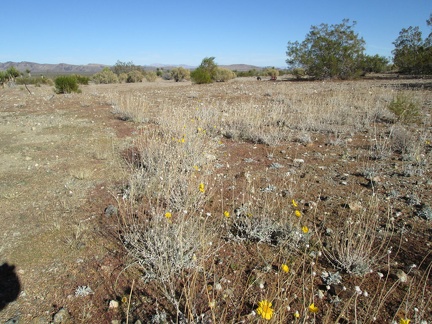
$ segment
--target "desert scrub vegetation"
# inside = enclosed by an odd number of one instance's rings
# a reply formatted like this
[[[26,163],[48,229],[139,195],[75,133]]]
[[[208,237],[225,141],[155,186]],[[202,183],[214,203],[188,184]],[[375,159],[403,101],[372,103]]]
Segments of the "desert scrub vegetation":
[[[54,81],[55,88],[55,92],[58,94],[65,94],[75,92],[80,92],[78,81],[77,77],[75,75],[71,75],[69,76],[61,76],[57,77]]]
[[[177,83],[178,82],[185,80],[190,80],[190,70],[186,69],[182,67],[177,67],[179,68],[173,68],[170,72],[170,77],[174,79]]]
[[[412,95],[398,93],[389,104],[388,109],[393,113],[394,113],[397,119],[403,122],[415,122],[419,120],[420,114],[420,109],[419,104],[414,100]]]
[[[133,319],[191,323],[207,322],[222,323],[272,321],[278,323],[326,323],[345,322],[418,323],[431,320],[430,257],[426,228],[431,225],[426,216],[429,212],[431,161],[429,93],[402,89],[398,84],[368,81],[348,82],[233,82],[196,86],[183,86],[181,91],[166,87],[162,96],[159,87],[151,85],[148,90],[117,94],[111,98],[117,114],[131,114],[128,107],[141,117],[133,117],[140,128],[140,134],[125,155],[126,182],[118,188],[119,238],[130,258],[126,271],[132,270],[129,279],[137,280],[128,312]],[[422,122],[417,124],[406,123],[395,117],[389,106],[396,96],[405,92],[414,96]],[[157,303],[142,303],[143,296],[148,296]]]
[[[102,72],[97,73],[92,76],[92,80],[97,84],[104,84],[117,83],[119,82],[119,78],[112,70],[107,67],[100,71]]]

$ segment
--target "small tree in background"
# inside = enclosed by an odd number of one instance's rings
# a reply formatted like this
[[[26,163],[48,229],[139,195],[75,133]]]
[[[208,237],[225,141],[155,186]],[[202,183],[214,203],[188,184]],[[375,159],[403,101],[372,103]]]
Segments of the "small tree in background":
[[[398,67],[400,73],[423,74],[428,74],[432,73],[432,33],[430,33],[426,39],[422,39],[422,33],[418,27],[410,27],[408,28],[404,28],[400,31],[399,36],[393,43],[396,47],[392,52],[394,56],[393,59],[394,64]],[[432,13],[427,21],[426,20],[428,26],[432,26]]]
[[[185,80],[189,80],[191,76],[190,71],[182,67],[177,67],[179,68],[173,68],[170,73],[172,78],[177,82]]]
[[[286,61],[291,69],[298,68],[304,68],[307,74],[319,79],[332,78],[348,79],[359,75],[359,63],[363,54],[364,50],[365,41],[354,32],[355,21],[350,25],[348,19],[344,19],[341,24],[332,25],[324,24],[317,26],[312,26],[310,31],[303,42],[288,42],[287,51],[286,53],[288,58]]]
[[[266,75],[270,76],[271,80],[276,80],[279,75],[279,71],[273,67],[274,68],[269,68],[264,71],[265,75]]]
[[[193,71],[191,73],[191,78],[195,83],[199,84],[212,83],[214,80],[215,74],[216,76],[217,65],[214,61],[215,57],[207,57],[202,60],[202,61],[199,67]]]
[[[142,69],[140,66],[134,65],[132,61],[128,62],[123,62],[119,60],[118,60],[114,66],[112,67],[112,71],[118,76],[123,73],[129,74],[128,73],[135,70],[142,71]]]
[[[373,56],[369,55],[363,55],[361,58],[360,62],[359,67],[363,72],[363,74],[368,73],[380,73],[386,71],[388,67],[389,61],[388,59],[382,56],[376,55]]]

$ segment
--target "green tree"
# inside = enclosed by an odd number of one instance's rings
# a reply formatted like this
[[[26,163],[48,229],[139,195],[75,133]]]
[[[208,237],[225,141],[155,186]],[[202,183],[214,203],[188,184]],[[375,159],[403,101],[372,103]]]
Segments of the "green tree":
[[[418,26],[414,27],[410,26],[401,30],[397,39],[393,43],[395,48],[392,52],[394,56],[393,59],[394,64],[398,67],[400,73],[421,74],[428,74],[432,73],[432,32],[423,40],[422,33]],[[428,26],[432,26],[432,13],[426,22]]]
[[[123,73],[129,74],[128,73],[135,70],[142,71],[142,68],[136,65],[134,65],[132,61],[128,62],[123,62],[119,60],[118,60],[114,66],[112,67],[112,71],[118,76]]]
[[[319,79],[332,78],[348,79],[357,76],[359,73],[358,65],[364,51],[365,41],[355,33],[353,29],[356,23],[350,24],[349,19],[344,19],[341,24],[332,25],[324,24],[317,26],[312,26],[304,41],[300,43],[298,41],[294,42],[288,42],[286,55],[288,57],[286,61],[291,69],[298,68],[304,68],[307,74]]]
[[[376,73],[380,73],[386,71],[387,68],[389,63],[389,60],[383,56],[375,55],[374,56],[368,55],[363,55],[360,62],[359,66],[361,70],[362,70],[364,74],[373,72]]]
[[[217,65],[214,61],[215,57],[207,57],[202,60],[202,61],[199,67],[193,71],[191,73],[191,78],[195,83],[199,84],[210,83],[214,81],[215,79],[217,69]]]

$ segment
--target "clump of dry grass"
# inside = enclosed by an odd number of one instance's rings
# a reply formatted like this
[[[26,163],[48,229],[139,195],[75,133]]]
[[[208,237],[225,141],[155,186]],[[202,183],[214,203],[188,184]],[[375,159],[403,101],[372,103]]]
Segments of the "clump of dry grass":
[[[387,105],[393,94],[385,87],[371,87],[366,83],[298,83],[272,89],[264,89],[234,83],[230,86],[222,85],[219,90],[230,98],[239,98],[233,102],[208,98],[196,89],[193,97],[182,96],[160,100],[156,113],[147,105],[146,116],[153,115],[154,125],[143,129],[140,137],[135,142],[136,156],[129,166],[130,177],[119,198],[122,242],[140,269],[145,280],[155,283],[163,295],[174,307],[174,312],[164,308],[164,314],[174,321],[195,322],[254,322],[259,301],[266,300],[272,303],[274,310],[272,314],[274,322],[332,323],[335,319],[351,321],[396,318],[393,309],[382,315],[391,294],[400,289],[400,282],[390,276],[395,255],[394,224],[390,222],[392,209],[373,187],[372,197],[360,192],[358,200],[369,201],[362,207],[345,209],[333,223],[333,228],[326,230],[318,219],[327,212],[324,206],[312,201],[294,202],[292,198],[301,197],[315,184],[300,185],[309,170],[292,162],[289,170],[282,164],[269,158],[268,166],[261,170],[245,167],[242,177],[229,178],[229,165],[224,162],[222,136],[233,142],[243,141],[275,146],[293,141],[305,145],[313,144],[317,134],[325,134],[333,148],[343,143],[348,151],[348,139],[359,132],[369,134],[375,147],[366,153],[368,169],[362,173],[365,178],[374,181],[375,174],[385,175],[385,161],[394,154],[409,154],[429,158],[424,144],[415,146],[412,130],[391,124],[395,121],[388,117]],[[377,276],[384,268],[387,272],[371,292],[363,288],[372,275]],[[410,294],[405,300],[420,295],[426,299],[422,312],[430,306],[430,295],[426,290]],[[324,271],[334,276],[334,271],[341,271],[337,282],[319,274]],[[385,130],[376,128],[376,122],[385,120],[391,122]],[[427,135],[421,134],[422,141],[426,141]],[[316,176],[312,181],[320,182]]]

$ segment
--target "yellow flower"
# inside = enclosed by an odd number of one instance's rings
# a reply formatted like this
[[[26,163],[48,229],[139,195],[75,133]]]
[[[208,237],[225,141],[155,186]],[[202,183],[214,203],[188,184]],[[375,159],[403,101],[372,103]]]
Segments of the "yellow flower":
[[[308,310],[313,313],[317,313],[319,311],[318,307],[315,306],[313,302],[312,304],[308,306]]]
[[[164,216],[168,219],[169,219],[173,216],[172,215],[170,212],[166,212]]]
[[[409,324],[411,320],[406,318],[405,319],[401,318],[399,324]]]
[[[196,165],[194,165],[193,168],[197,171],[199,171],[199,167]]]
[[[262,316],[263,319],[269,320],[272,318],[273,314],[272,303],[266,300],[263,300],[258,303],[257,314]]]
[[[295,210],[295,216],[300,217],[301,217],[302,214],[301,213],[299,210]]]
[[[224,211],[224,213],[223,213],[226,218],[229,218],[230,217],[230,213],[228,211]]]
[[[282,264],[281,266],[281,270],[286,273],[290,272],[289,271],[289,266],[286,264]]]
[[[293,316],[296,318],[300,318],[300,315],[298,311],[296,311]]]
[[[305,234],[307,234],[309,232],[309,228],[307,226],[303,226],[302,228],[302,232]]]
[[[199,187],[199,191],[203,193],[205,192],[205,187],[203,183],[200,183]]]
[[[296,208],[298,207],[298,204],[297,203],[293,198],[292,203],[293,207]]]

